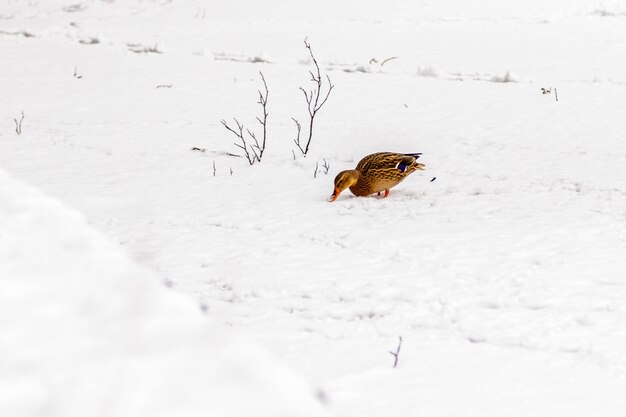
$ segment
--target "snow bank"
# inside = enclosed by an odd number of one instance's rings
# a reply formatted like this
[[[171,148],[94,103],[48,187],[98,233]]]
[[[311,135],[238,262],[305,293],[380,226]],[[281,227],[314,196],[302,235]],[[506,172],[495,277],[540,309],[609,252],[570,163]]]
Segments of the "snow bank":
[[[151,416],[306,416],[323,415],[324,411],[305,384],[278,365],[266,354],[226,331],[211,324],[193,303],[160,285],[152,275],[133,264],[125,254],[87,226],[82,216],[0,172],[0,416]]]

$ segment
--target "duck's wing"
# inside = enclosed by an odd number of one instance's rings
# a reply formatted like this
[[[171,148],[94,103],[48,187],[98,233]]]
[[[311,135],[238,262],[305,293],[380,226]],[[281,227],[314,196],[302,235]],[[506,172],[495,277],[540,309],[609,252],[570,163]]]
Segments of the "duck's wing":
[[[386,152],[378,152],[364,157],[357,165],[356,169],[362,173],[374,171],[391,171],[396,170],[401,173],[404,173],[415,161],[422,153],[405,154]]]

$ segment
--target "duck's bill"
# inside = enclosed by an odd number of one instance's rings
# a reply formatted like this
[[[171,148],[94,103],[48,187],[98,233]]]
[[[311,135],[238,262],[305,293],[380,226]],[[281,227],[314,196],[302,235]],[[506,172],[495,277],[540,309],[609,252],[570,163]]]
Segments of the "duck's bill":
[[[335,190],[329,198],[328,201],[330,202],[334,202],[338,197],[340,193],[340,191]]]
[[[419,170],[425,170],[425,164],[420,163],[416,163],[416,168]]]

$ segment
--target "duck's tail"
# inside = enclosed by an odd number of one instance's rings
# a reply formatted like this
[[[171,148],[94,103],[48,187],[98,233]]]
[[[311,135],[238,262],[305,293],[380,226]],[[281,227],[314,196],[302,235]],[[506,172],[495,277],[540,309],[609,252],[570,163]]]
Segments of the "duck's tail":
[[[418,170],[423,170],[426,166],[423,164],[415,162],[423,153],[409,153],[407,154],[403,154],[404,156],[401,161],[397,164],[396,168],[403,173],[409,170],[409,173]]]

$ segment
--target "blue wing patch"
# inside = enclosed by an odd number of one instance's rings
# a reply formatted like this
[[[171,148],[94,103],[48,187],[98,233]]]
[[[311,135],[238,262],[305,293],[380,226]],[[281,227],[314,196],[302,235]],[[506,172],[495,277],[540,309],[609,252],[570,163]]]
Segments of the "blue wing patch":
[[[399,171],[404,173],[407,169],[409,165],[404,164],[401,162],[399,162],[396,167]]]

